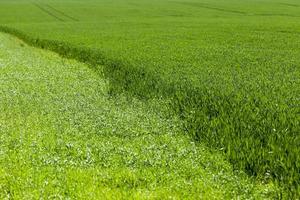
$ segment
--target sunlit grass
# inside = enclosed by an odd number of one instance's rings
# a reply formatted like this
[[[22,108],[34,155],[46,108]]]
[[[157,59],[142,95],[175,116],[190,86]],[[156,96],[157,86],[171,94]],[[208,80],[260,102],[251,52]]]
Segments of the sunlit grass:
[[[230,0],[223,1],[209,0],[201,2],[192,0],[184,1],[167,1],[131,0],[110,2],[105,0],[65,1],[58,0],[29,2],[20,0],[12,1],[3,0],[0,5],[0,23],[4,25],[1,30],[14,34],[32,45],[55,51],[64,56],[85,62],[96,71],[100,70],[109,81],[107,88],[109,94],[117,95],[124,93],[130,98],[151,99],[159,98],[170,105],[160,111],[166,115],[172,115],[180,119],[180,130],[193,137],[194,141],[222,151],[235,169],[244,171],[264,181],[274,180],[283,188],[283,193],[292,198],[298,197],[300,190],[299,156],[300,128],[299,110],[300,88],[299,79],[300,75],[299,10],[300,4],[292,0],[266,0],[258,1],[246,0],[242,1]]]

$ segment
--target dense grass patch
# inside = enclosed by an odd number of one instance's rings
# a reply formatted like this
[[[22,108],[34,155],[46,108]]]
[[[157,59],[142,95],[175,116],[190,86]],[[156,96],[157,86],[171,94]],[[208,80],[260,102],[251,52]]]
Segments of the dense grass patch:
[[[111,92],[117,93],[121,91],[142,98],[160,97],[170,102],[171,111],[181,118],[185,125],[185,130],[199,140],[213,147],[224,151],[235,168],[244,170],[263,179],[273,178],[283,185],[290,195],[299,195],[300,153],[300,117],[299,112],[300,86],[299,79],[300,75],[299,38],[299,20],[297,2],[289,1],[264,1],[260,2],[250,1],[218,1],[210,0],[204,2],[130,1],[113,3],[104,1],[86,1],[84,5],[79,2],[60,2],[52,1],[47,2],[79,21],[67,19],[57,13],[63,20],[62,22],[44,12],[40,13],[36,11],[36,16],[42,16],[47,25],[42,25],[40,17],[31,23],[25,20],[35,18],[28,14],[23,23],[5,22],[6,26],[16,28],[23,31],[2,27],[3,31],[12,33],[33,45],[53,50],[67,57],[71,57],[87,63],[96,68],[100,65],[104,65],[105,76],[109,78]],[[18,3],[5,5],[9,8],[17,10]],[[36,6],[24,4],[27,9],[37,9]],[[44,9],[48,6],[37,1]]]
[[[141,98],[160,97],[162,96],[167,98],[174,112],[179,115],[185,123],[184,129],[196,139],[209,145],[223,150],[236,169],[242,169],[253,175],[258,175],[263,179],[276,178],[281,186],[282,182],[292,193],[297,193],[299,182],[299,120],[297,100],[292,97],[289,102],[284,101],[280,102],[276,101],[280,93],[274,93],[274,98],[268,99],[265,95],[253,90],[249,94],[247,90],[243,91],[239,90],[228,94],[210,86],[204,85],[197,87],[187,80],[175,80],[176,82],[165,82],[161,79],[159,74],[139,68],[135,68],[130,65],[103,56],[101,52],[88,49],[75,48],[71,45],[60,42],[43,40],[34,40],[17,31],[13,31],[12,33],[24,39],[33,45],[52,50],[64,56],[86,62],[94,66],[101,64],[107,66],[104,69],[106,77],[110,77],[110,92],[128,92]],[[297,94],[290,93],[291,96],[297,96]],[[1,29],[9,32],[9,29]]]
[[[18,199],[62,198],[81,199],[97,199],[101,198],[114,199],[163,199],[168,198],[177,199],[190,198],[217,199],[247,198],[263,199],[276,197],[276,188],[273,183],[265,184],[256,181],[239,172],[234,173],[231,164],[226,161],[222,155],[190,140],[181,130],[181,121],[175,118],[167,118],[164,113],[167,108],[163,101],[153,100],[146,103],[133,98],[128,99],[121,94],[112,99],[108,92],[108,82],[103,78],[100,70],[96,73],[85,65],[76,61],[64,59],[53,53],[29,47],[18,39],[4,34],[0,34],[0,140],[0,197]]]

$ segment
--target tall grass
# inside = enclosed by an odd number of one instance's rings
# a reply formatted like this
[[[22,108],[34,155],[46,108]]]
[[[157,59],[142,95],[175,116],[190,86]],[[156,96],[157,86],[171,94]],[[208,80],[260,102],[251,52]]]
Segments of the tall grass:
[[[256,79],[248,80],[239,75],[234,82],[233,87],[223,83],[223,79],[218,77],[200,77],[204,80],[200,83],[179,75],[174,78],[172,74],[161,74],[153,68],[142,68],[128,61],[124,58],[117,59],[109,56],[98,50],[78,47],[63,42],[35,39],[17,30],[6,27],[0,27],[1,31],[12,34],[32,45],[54,51],[65,57],[74,58],[87,63],[96,69],[98,65],[105,65],[105,75],[110,80],[111,92],[123,92],[143,98],[151,98],[155,97],[164,98],[170,102],[170,112],[180,116],[185,125],[186,132],[192,135],[195,139],[205,143],[209,146],[222,150],[236,169],[241,169],[264,180],[272,179],[277,181],[287,192],[288,198],[300,196],[300,110],[299,83],[300,72],[296,70],[288,81],[280,79],[280,75],[285,73],[283,69],[274,77],[280,84],[273,85],[268,83],[268,78],[265,71],[256,70],[260,74]],[[237,72],[225,71],[223,78],[228,74]],[[239,72],[243,74],[243,69]]]

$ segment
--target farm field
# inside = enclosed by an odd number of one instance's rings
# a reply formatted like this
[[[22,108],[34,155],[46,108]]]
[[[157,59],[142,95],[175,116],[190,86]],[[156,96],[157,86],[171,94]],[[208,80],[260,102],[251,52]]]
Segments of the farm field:
[[[84,1],[80,0],[0,0],[0,30],[18,37],[30,45],[54,51],[64,57],[75,59],[89,66],[94,73],[102,77],[99,81],[107,80],[105,94],[118,103],[136,110],[135,105],[121,99],[135,99],[143,109],[143,114],[150,110],[168,120],[162,127],[155,127],[155,123],[147,126],[147,131],[156,130],[160,132],[167,127],[170,134],[166,140],[176,143],[179,134],[186,142],[184,148],[195,149],[198,144],[220,155],[224,163],[230,163],[231,168],[226,171],[241,171],[247,174],[248,178],[237,177],[237,180],[251,180],[242,186],[253,185],[252,179],[261,183],[268,183],[263,186],[275,191],[278,198],[298,199],[300,191],[300,35],[300,3],[292,0],[197,0],[123,0],[88,0]],[[82,117],[88,115],[95,125],[93,131],[99,131],[97,117],[108,117],[96,112],[91,116],[83,112]],[[196,163],[197,157],[202,157],[200,153],[195,152],[187,163]],[[248,197],[255,195],[262,197],[259,189],[251,189]],[[87,131],[80,132],[90,136],[89,122],[81,126]],[[123,141],[126,134],[125,128],[118,133],[122,136],[119,142]],[[87,87],[82,84],[75,89],[82,90]],[[151,140],[159,140],[160,134],[156,134]],[[79,97],[71,96],[70,101],[77,101]],[[59,91],[55,90],[51,94],[59,96]],[[193,183],[192,187],[200,187],[201,184]],[[53,134],[58,137],[58,131],[54,129]],[[113,140],[113,136],[109,135],[108,140]],[[178,193],[186,194],[184,189]],[[78,124],[74,124],[69,127],[74,128]],[[70,71],[65,71],[66,78]],[[239,194],[246,194],[243,189]],[[68,118],[59,120],[65,122]],[[190,147],[188,141],[193,142]],[[167,194],[167,190],[160,193]],[[136,125],[145,123],[141,121]],[[83,134],[81,140],[85,141]],[[127,110],[122,113],[132,112]],[[147,152],[137,154],[142,155]]]
[[[234,173],[231,166],[220,153],[211,151],[202,145],[196,144],[180,130],[180,123],[176,118],[167,120],[161,112],[165,109],[162,102],[154,101],[146,104],[134,99],[128,99],[122,95],[112,99],[108,93],[107,81],[85,65],[72,60],[64,59],[53,53],[29,47],[18,39],[4,34],[0,34],[0,54],[1,100],[0,104],[1,114],[0,122],[1,138],[0,177],[0,199],[10,198],[23,199],[54,198],[90,199],[107,198],[136,198],[140,199],[151,198],[202,198],[206,199],[235,198],[269,198],[274,197],[276,189],[273,184],[264,184],[257,182],[243,174]]]

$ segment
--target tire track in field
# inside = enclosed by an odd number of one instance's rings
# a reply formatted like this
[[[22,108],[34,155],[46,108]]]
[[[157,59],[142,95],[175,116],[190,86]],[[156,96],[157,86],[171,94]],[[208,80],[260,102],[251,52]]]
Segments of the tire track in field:
[[[38,8],[40,10],[52,17],[62,22],[66,21],[65,20],[54,14],[50,11],[46,9],[40,5],[36,3],[31,3]]]
[[[244,16],[263,16],[280,17],[300,17],[300,16],[296,15],[285,14],[279,13],[280,14],[272,13],[251,13],[242,11],[234,10],[218,7],[212,6],[207,4],[192,2],[174,2],[176,3],[188,6],[191,6],[201,8],[218,11],[226,13],[238,14]],[[296,7],[298,5],[290,4],[288,5],[290,6],[294,6]]]
[[[247,13],[242,11],[232,10],[218,7],[212,6],[206,4],[193,2],[176,2],[176,3],[185,5],[190,6],[203,8],[213,10],[229,13],[239,14],[246,15]]]
[[[271,16],[280,17],[297,17],[295,18],[299,17],[300,17],[300,16],[287,14],[278,14],[266,13],[262,13],[260,14],[249,14],[249,16],[269,16],[273,17]]]
[[[287,3],[279,3],[277,4],[291,7],[300,7],[300,5]]]
[[[78,22],[79,20],[61,11],[55,8],[54,7],[47,4],[44,4],[46,7],[55,12],[61,15],[61,16],[65,16],[63,17],[70,19],[72,21]]]

